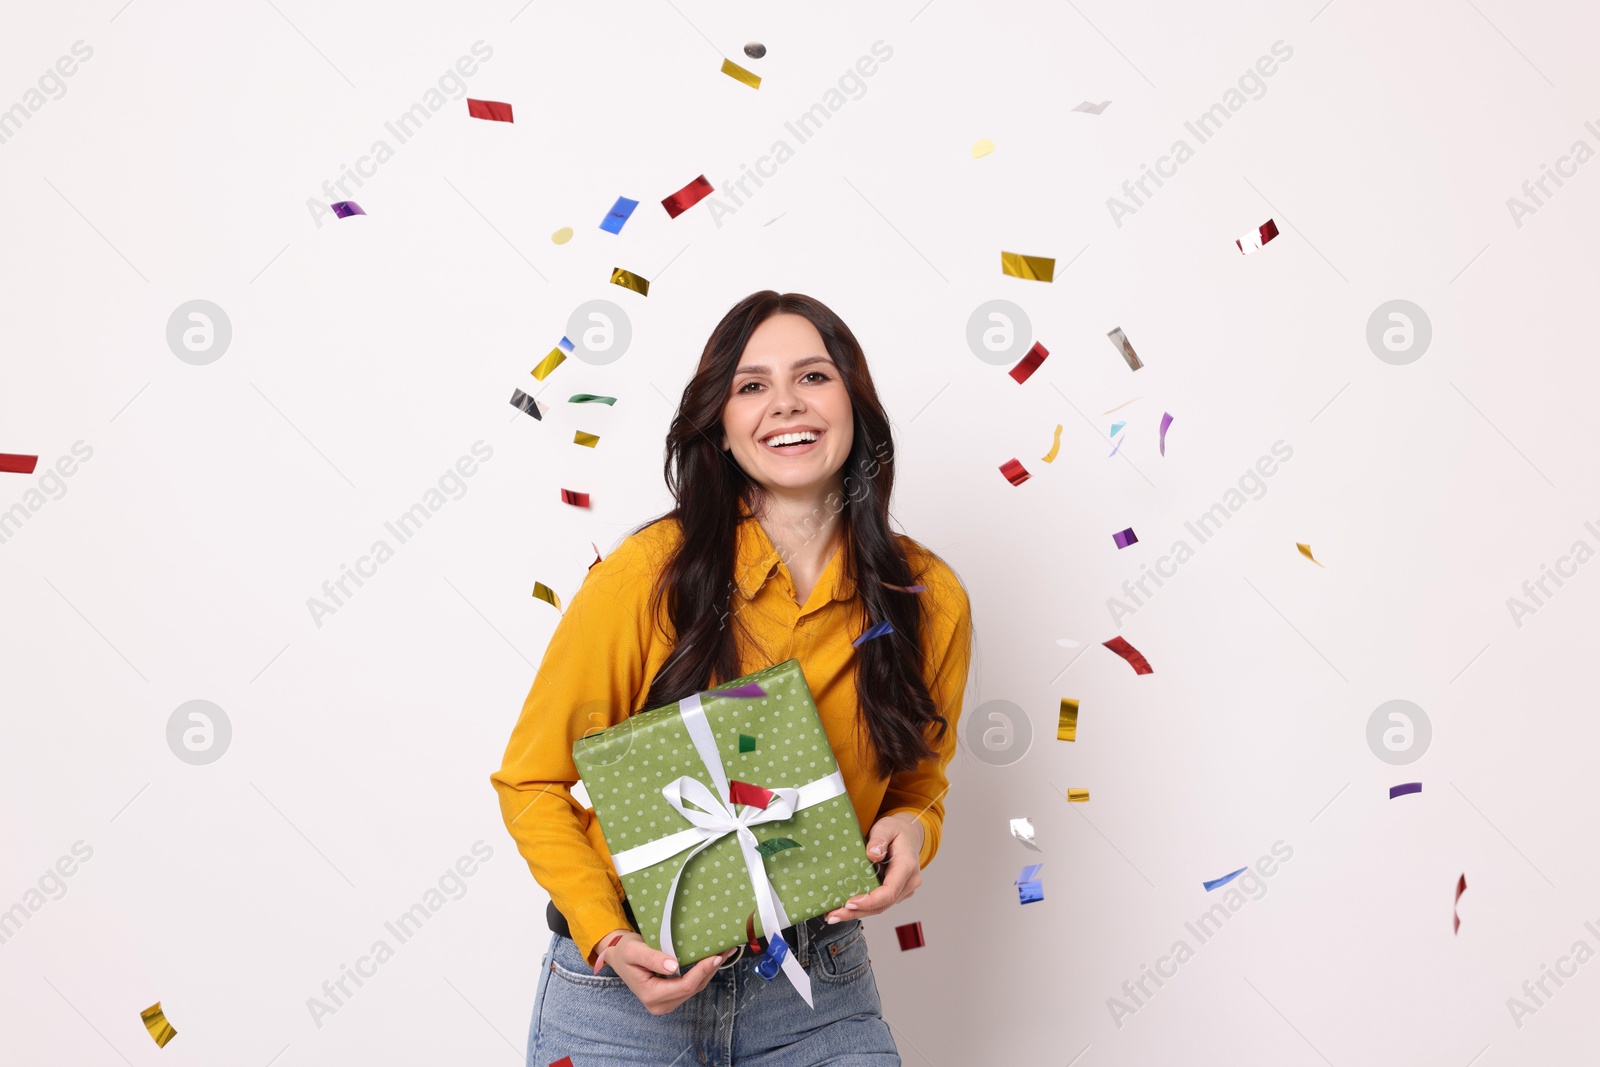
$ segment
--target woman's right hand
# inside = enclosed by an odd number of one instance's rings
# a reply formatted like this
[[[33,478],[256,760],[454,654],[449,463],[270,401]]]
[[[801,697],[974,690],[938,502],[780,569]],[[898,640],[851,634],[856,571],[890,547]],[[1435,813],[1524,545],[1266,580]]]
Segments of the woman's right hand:
[[[737,952],[736,948],[700,961],[682,975],[677,975],[678,961],[651,947],[634,929],[612,931],[600,940],[601,949],[597,956],[596,969],[608,963],[652,1015],[666,1014],[703,989],[711,980],[719,966]]]

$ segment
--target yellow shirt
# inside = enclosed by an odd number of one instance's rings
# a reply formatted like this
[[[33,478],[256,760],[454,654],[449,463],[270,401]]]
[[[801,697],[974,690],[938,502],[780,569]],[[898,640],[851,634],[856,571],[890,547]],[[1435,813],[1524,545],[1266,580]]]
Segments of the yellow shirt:
[[[579,779],[570,749],[576,739],[642,711],[649,684],[674,648],[675,634],[663,603],[656,627],[648,615],[654,581],[683,536],[677,520],[666,519],[626,539],[612,554],[591,568],[556,626],[507,747],[501,769],[490,776],[508,828],[536,879],[569,922],[574,942],[587,959],[605,933],[630,926],[622,906],[625,894],[594,812],[574,799],[569,788]],[[742,507],[745,517],[738,528],[735,609],[749,638],[740,642],[741,675],[798,657],[864,834],[881,815],[912,812],[925,828],[920,863],[926,868],[939,847],[947,767],[955,751],[957,725],[970,657],[971,615],[967,594],[950,567],[911,539],[898,534],[916,583],[929,587],[916,595],[924,607],[920,635],[924,677],[932,699],[950,724],[936,752],[911,771],[882,779],[857,741],[857,710],[852,641],[871,623],[854,618],[864,608],[845,569],[841,545],[802,607],[790,574],[758,520]]]

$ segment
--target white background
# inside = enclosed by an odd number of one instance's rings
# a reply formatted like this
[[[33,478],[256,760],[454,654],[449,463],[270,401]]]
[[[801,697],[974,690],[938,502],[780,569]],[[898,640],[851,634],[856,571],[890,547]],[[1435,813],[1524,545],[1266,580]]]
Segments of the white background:
[[[78,39],[94,56],[0,150],[5,215],[0,451],[40,454],[39,474],[0,476],[0,509],[10,508],[80,439],[94,456],[0,548],[1,908],[12,906],[80,839],[94,854],[0,949],[2,1059],[24,1064],[508,1064],[521,1057],[546,933],[540,891],[505,831],[489,782],[558,614],[528,594],[537,579],[569,599],[594,554],[670,504],[659,473],[664,429],[707,335],[727,306],[760,287],[807,292],[832,305],[857,332],[897,430],[896,520],[955,567],[971,592],[979,643],[966,707],[1001,698],[1026,708],[1035,741],[1019,762],[996,768],[963,750],[952,767],[943,845],[916,897],[868,923],[878,984],[906,1064],[1514,1064],[1588,1059],[1600,966],[1586,966],[1519,1028],[1505,1003],[1598,920],[1591,666],[1600,565],[1586,566],[1518,628],[1505,602],[1600,520],[1594,453],[1593,252],[1600,164],[1588,164],[1518,228],[1504,202],[1599,120],[1592,11],[1491,1],[1210,5],[732,4],[356,6],[113,0],[15,11],[0,42],[0,107],[10,107]],[[1141,678],[1105,649],[1113,596],[1280,439],[1294,458],[1120,630],[1155,666]],[[671,220],[658,202],[693,178],[733,179],[881,39],[894,57],[721,228],[705,203]],[[494,858],[336,1014],[315,1025],[305,1003],[481,839]],[[305,604],[481,439],[494,458],[336,614],[315,625]],[[628,309],[633,347],[605,368],[570,361],[549,378],[542,424],[506,404],[581,302],[601,297]],[[1023,305],[1051,357],[1024,386],[967,350],[967,316],[995,297]],[[467,94],[514,104],[514,125],[470,120],[455,99],[404,146],[384,130],[480,39],[493,48]],[[1200,884],[1254,860],[1280,839],[1295,850],[1267,887],[1201,947],[1183,929],[1219,899]],[[1368,715],[1392,698],[1415,700],[1433,720],[1432,749],[1409,768],[1380,763],[1364,740]],[[1379,362],[1364,339],[1372,309],[1401,297],[1427,310],[1433,345],[1409,367]],[[200,297],[226,309],[234,341],[211,366],[180,363],[164,340],[172,309]],[[226,709],[234,739],[218,763],[190,767],[166,747],[168,716],[197,697]],[[316,225],[304,204],[381,137],[396,153],[354,196],[368,215]],[[1183,130],[1280,39],[1294,56],[1203,146]],[[1195,156],[1118,228],[1105,201],[1182,136]],[[1197,954],[1119,1028],[1106,1001],[1183,937]],[[1057,257],[1052,285],[1001,276],[1000,250]],[[157,1050],[138,1013],[159,999],[179,1036]],[[1045,900],[1021,907],[1011,880],[1041,857]],[[1083,702],[1077,743],[1053,740],[1060,697]],[[1272,216],[1283,236],[1247,258],[1232,241]],[[642,201],[620,236],[596,228],[618,194]],[[1120,325],[1147,364],[1133,375],[1104,336]],[[617,265],[652,279],[648,299],[606,284]],[[765,78],[756,93],[717,72],[726,55]],[[1008,836],[1008,818],[1032,817],[1043,857]],[[891,928],[916,919],[928,945],[901,954]],[[564,404],[577,391],[619,396],[615,409]],[[1015,456],[1034,476],[1014,489],[996,469]],[[559,487],[591,492],[592,511],[561,505]],[[1451,934],[1452,889],[1465,872],[1460,934]],[[1093,800],[1069,808],[1055,788],[1090,787]],[[1130,424],[1114,460],[1105,434],[1117,418]],[[1164,458],[1155,445],[1161,412],[1175,416]],[[1110,534],[1131,525],[1141,543],[1119,552]],[[1060,422],[1060,458],[1039,462]]]

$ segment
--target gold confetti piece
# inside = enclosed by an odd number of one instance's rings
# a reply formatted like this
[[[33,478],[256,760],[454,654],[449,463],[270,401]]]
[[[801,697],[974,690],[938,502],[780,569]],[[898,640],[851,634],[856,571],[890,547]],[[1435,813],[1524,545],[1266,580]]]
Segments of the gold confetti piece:
[[[165,1017],[159,1001],[153,1005],[141,1012],[141,1018],[150,1034],[159,1047],[164,1047],[176,1034],[175,1030]]]
[[[1052,282],[1055,263],[1054,257],[1031,256],[1002,251],[1002,270],[1005,275],[1031,280]]]
[[[559,611],[561,607],[558,595],[545,584],[536,581],[532,593],[533,597],[549,603]]]
[[[1062,741],[1075,742],[1079,708],[1079,701],[1068,698],[1062,698],[1060,704],[1057,739]]]
[[[562,363],[567,357],[560,347],[556,347],[530,372],[534,378],[541,381]]]
[[[575,433],[574,443],[580,445],[593,448],[597,445],[600,439],[598,436],[580,430]]]
[[[643,296],[648,296],[649,281],[644,278],[622,268],[615,268],[610,279],[611,283],[636,292]]]
[[[1085,802],[1089,801],[1089,790],[1085,788],[1080,789],[1074,788],[1069,788],[1068,793],[1068,798],[1069,802]]]
[[[994,150],[995,145],[990,139],[981,139],[975,142],[971,150],[971,154],[973,158],[980,158],[989,154]]]
[[[1296,543],[1296,547],[1305,558],[1315,563],[1320,567],[1324,566],[1314,559],[1310,546],[1303,543]]]
[[[571,227],[563,227],[554,232],[551,238],[554,243],[560,245],[567,243],[575,233]]]
[[[761,80],[759,76],[728,59],[724,59],[721,69],[721,72],[742,83],[747,85],[753,89],[759,89]]]
[[[1057,457],[1059,451],[1061,434],[1063,427],[1060,423],[1055,428],[1053,442],[1049,451],[1046,455],[1042,457],[1043,462],[1050,463]]]

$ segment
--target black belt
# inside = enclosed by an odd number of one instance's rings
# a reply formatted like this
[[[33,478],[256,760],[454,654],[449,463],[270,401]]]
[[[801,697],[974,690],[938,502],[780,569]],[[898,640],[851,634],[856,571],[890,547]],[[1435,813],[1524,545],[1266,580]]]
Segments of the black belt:
[[[797,944],[798,937],[796,925],[804,925],[807,929],[809,939],[815,939],[828,926],[825,915],[806,920],[804,924],[792,924],[779,932],[786,943],[792,947]],[[546,914],[548,927],[552,932],[570,939],[571,933],[568,921],[552,902],[547,902]],[[623,907],[631,927],[638,933],[638,925],[633,915],[629,902],[624,898]]]

